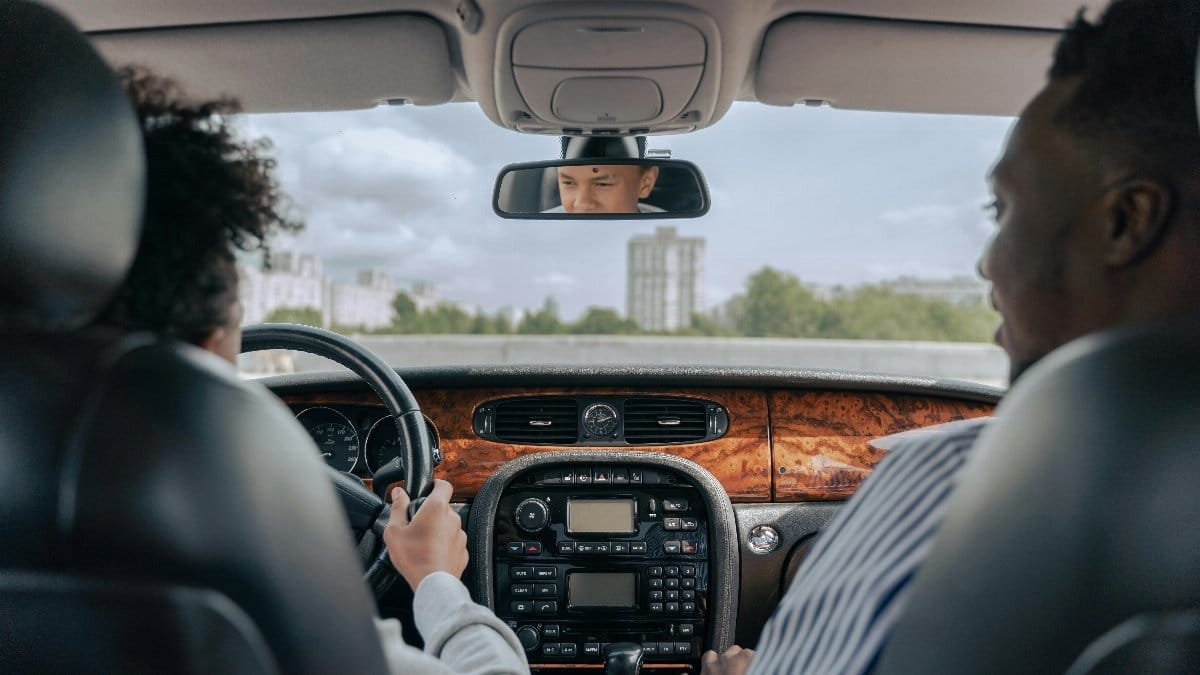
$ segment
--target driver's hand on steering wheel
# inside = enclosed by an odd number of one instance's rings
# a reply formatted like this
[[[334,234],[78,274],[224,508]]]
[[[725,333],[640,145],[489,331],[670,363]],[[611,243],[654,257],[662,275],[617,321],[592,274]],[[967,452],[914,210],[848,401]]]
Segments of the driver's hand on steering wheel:
[[[410,522],[408,516],[409,498],[402,488],[393,489],[390,519],[383,536],[391,562],[415,591],[425,577],[435,572],[446,572],[457,578],[461,577],[468,563],[467,539],[460,516],[449,506],[453,488],[446,480],[435,480],[433,489]]]
[[[755,651],[751,649],[744,649],[737,645],[732,645],[723,654],[718,654],[714,651],[710,650],[704,653],[702,657],[702,675],[744,675],[749,668],[755,656]]]

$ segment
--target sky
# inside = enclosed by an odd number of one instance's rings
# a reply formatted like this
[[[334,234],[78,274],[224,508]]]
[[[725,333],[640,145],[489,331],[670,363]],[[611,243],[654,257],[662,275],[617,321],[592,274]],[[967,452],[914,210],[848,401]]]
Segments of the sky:
[[[632,235],[652,233],[656,226],[674,225],[682,236],[702,236],[706,241],[704,296],[708,308],[743,290],[746,277],[766,264],[787,271],[812,284],[855,285],[908,275],[934,279],[974,274],[975,263],[993,228],[983,205],[990,201],[985,176],[1000,153],[1011,118],[919,115],[738,103],[713,127],[689,134],[651,137],[647,147],[669,149],[673,158],[694,161],[706,176],[712,199],[712,210],[700,219],[624,221],[524,221],[500,219],[491,212],[491,194],[497,171],[507,163],[558,159],[558,138],[514,133],[491,123],[473,102],[429,107],[385,107],[356,111],[247,116],[242,122],[247,135],[272,139],[280,182],[307,229],[293,241],[278,241],[273,246],[321,255],[327,275],[348,281],[363,267],[391,272],[401,288],[414,281],[434,282],[442,298],[486,310],[536,308],[553,295],[566,319],[573,319],[591,305],[625,309],[625,246]]]

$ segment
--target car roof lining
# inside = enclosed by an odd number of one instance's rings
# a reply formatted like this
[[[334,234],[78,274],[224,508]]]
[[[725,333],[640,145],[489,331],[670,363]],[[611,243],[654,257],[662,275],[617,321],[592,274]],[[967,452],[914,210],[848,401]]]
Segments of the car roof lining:
[[[494,66],[501,23],[518,11],[560,8],[565,3],[540,3],[529,0],[483,3],[481,29],[469,33],[455,12],[459,0],[214,0],[206,3],[166,0],[149,7],[139,0],[51,0],[95,36],[103,52],[115,60],[132,60],[163,69],[200,97],[216,89],[241,99],[247,111],[358,109],[392,97],[420,104],[474,100],[495,123],[512,128],[497,110]],[[596,3],[597,14],[622,7],[689,7],[711,17],[719,29],[720,69],[717,99],[711,124],[736,100],[787,104],[815,97],[852,109],[1012,115],[1044,80],[1048,49],[1081,0],[1016,0],[1007,4],[980,0],[767,0],[732,3],[715,0],[688,0],[673,5]],[[418,49],[385,38],[366,23],[425,20]],[[432,47],[430,25],[440,25],[446,57]],[[305,32],[305,50],[287,48],[288,33]],[[840,28],[851,31],[849,43],[821,32]],[[930,72],[930,64],[955,64],[949,85],[943,68]],[[864,48],[886,38],[890,50]],[[233,49],[238,58],[210,54]],[[998,66],[1020,56],[1015,68]],[[1094,9],[1102,3],[1086,0]]]

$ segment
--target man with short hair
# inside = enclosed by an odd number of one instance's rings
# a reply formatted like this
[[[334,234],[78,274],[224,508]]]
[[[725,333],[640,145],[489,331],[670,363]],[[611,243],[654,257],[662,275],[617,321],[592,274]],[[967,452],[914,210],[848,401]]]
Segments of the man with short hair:
[[[1197,121],[1194,79],[1200,30],[1200,4],[1193,0],[1116,0],[1095,25],[1079,15],[1059,42],[1047,85],[1024,109],[991,176],[997,231],[980,262],[980,274],[993,283],[992,300],[1004,320],[995,337],[1009,356],[1012,381],[1050,352],[1071,341],[1094,332],[1200,314],[1200,126]],[[762,633],[757,654],[704,655],[706,674],[802,672],[859,674],[872,668],[905,606],[909,582],[930,550],[955,480],[985,422],[972,419],[931,438],[900,441],[830,524]]]

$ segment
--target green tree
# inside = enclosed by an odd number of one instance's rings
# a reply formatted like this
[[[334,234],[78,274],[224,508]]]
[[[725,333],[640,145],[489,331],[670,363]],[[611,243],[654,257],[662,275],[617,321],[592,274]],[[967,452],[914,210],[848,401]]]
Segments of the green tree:
[[[464,334],[470,332],[472,317],[464,310],[454,303],[443,301],[428,310],[421,313],[419,322],[420,332],[435,334]]]
[[[614,335],[628,335],[640,333],[639,327],[634,321],[621,317],[617,310],[607,307],[592,306],[588,308],[582,317],[569,327],[569,332],[573,334]]]
[[[397,292],[392,303],[394,314],[392,321],[394,332],[417,332],[418,309],[414,300],[407,294],[403,292]]]
[[[492,319],[492,332],[496,334],[512,334],[513,328],[510,317],[510,307],[505,307],[500,309]]]
[[[820,337],[822,325],[827,321],[825,305],[793,275],[765,266],[747,280],[747,289],[742,302],[742,309],[736,325],[742,334],[749,337]]]
[[[321,312],[317,308],[307,307],[283,307],[277,308],[268,314],[263,322],[270,323],[288,323],[305,325],[321,328],[323,324]]]
[[[518,324],[517,330],[518,334],[539,334],[544,335],[565,333],[565,327],[559,317],[558,303],[551,297],[547,297],[541,309],[535,312],[527,313]]]

